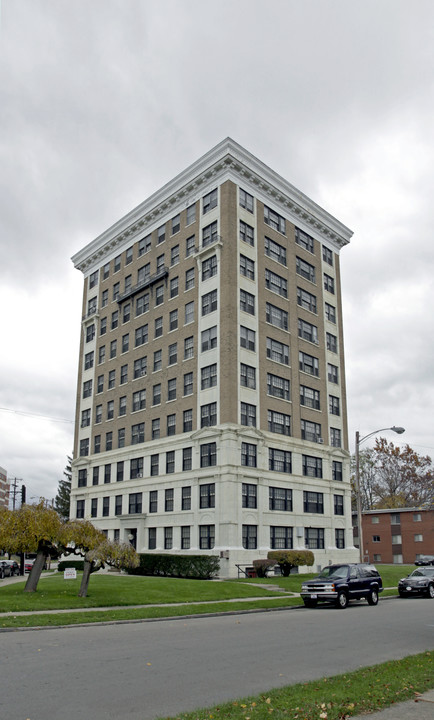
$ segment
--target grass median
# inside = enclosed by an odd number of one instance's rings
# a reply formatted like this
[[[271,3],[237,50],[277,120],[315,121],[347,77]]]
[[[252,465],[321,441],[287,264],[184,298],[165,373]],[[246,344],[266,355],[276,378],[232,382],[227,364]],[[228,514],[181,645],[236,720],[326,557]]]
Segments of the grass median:
[[[406,700],[416,699],[419,695],[434,687],[434,653],[428,651],[420,654],[361,669],[350,673],[285,687],[267,692],[177,716],[177,720],[269,720],[270,716],[275,720],[344,720],[353,716],[377,711]]]

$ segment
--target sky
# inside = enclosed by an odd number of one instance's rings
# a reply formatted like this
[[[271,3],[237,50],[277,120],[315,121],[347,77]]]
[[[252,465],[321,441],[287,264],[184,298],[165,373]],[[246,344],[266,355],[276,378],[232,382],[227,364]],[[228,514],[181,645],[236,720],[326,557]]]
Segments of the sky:
[[[390,442],[410,444],[417,452],[434,456],[434,335],[433,331],[434,195],[434,2],[425,0],[107,0],[0,0],[0,466],[27,488],[27,500],[54,497],[72,451],[83,278],[70,261],[71,256],[228,135],[353,230],[353,238],[341,254],[350,449],[354,450],[355,430],[362,435],[394,425],[406,427],[406,434],[382,433]]]

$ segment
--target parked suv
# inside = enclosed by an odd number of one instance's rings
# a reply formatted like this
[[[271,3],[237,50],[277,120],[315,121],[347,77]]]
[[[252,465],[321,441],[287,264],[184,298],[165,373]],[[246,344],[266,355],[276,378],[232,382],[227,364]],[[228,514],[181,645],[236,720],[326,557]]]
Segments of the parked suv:
[[[383,590],[382,580],[376,568],[370,564],[361,564],[350,563],[326,566],[321,572],[318,577],[302,584],[301,596],[306,607],[315,607],[319,601],[333,603],[339,608],[346,608],[350,600],[365,598],[370,605],[377,605],[379,593]]]

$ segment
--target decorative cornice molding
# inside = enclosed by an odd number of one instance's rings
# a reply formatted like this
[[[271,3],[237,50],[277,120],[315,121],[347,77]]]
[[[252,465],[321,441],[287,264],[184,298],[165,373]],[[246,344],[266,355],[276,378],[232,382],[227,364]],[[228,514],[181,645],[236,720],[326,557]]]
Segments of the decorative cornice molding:
[[[256,196],[321,241],[325,240],[338,251],[350,241],[352,231],[246,150],[228,137],[219,144],[157,191],[146,200],[118,221],[72,257],[75,267],[86,274],[100,264],[104,258],[110,258],[120,249],[146,231],[150,232],[179,211],[191,204],[206,192],[207,188],[217,181],[221,183],[229,179],[237,184],[241,183]]]

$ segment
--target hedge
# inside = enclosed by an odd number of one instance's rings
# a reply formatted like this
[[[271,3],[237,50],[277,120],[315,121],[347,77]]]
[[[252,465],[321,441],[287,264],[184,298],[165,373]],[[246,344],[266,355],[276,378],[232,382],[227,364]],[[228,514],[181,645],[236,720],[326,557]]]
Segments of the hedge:
[[[68,568],[74,568],[78,571],[83,571],[84,564],[84,560],[66,560],[64,561],[60,561],[58,564],[58,571],[61,572]]]
[[[163,554],[139,554],[140,562],[138,568],[128,569],[129,574],[152,576],[159,576],[198,579],[209,579],[216,576],[219,571],[219,559],[217,556],[203,555],[185,555]]]

